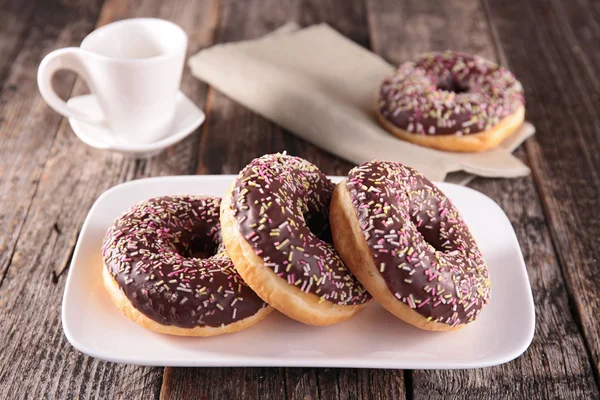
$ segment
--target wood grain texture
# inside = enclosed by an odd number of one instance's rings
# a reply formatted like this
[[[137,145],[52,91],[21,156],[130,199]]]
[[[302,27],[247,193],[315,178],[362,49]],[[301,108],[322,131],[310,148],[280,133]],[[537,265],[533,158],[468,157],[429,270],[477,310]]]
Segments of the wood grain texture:
[[[415,57],[420,54],[432,51],[443,51],[448,50],[461,51],[478,54],[489,59],[495,59],[495,52],[484,11],[479,2],[475,0],[462,1],[458,0],[444,1],[442,5],[437,2],[425,2],[413,0],[403,1],[401,5],[391,0],[367,0],[368,18],[371,36],[371,43],[373,50],[393,65],[398,65]]]
[[[503,46],[506,62],[523,81],[527,94],[529,118],[534,121],[539,133],[526,147],[534,175],[543,203],[552,238],[577,318],[580,322],[593,363],[597,381],[600,368],[600,323],[596,314],[600,306],[599,242],[600,230],[600,151],[600,82],[597,71],[600,67],[597,46],[600,18],[599,3],[580,0],[573,2],[515,2],[503,7],[494,2],[486,2],[497,39]],[[518,40],[527,37],[529,41]]]
[[[166,368],[161,393],[161,399],[165,400],[170,399],[184,400],[209,399],[221,400],[240,399],[284,399],[286,393],[284,372],[283,368]]]
[[[2,207],[0,207],[0,232],[5,232],[0,237],[0,284],[13,256],[14,248],[21,231],[21,227],[26,214],[51,143],[61,118],[49,109],[38,94],[36,79],[38,64],[43,56],[58,47],[65,47],[80,40],[93,28],[100,6],[99,1],[91,0],[75,6],[51,2],[47,2],[37,5],[33,14],[29,17],[27,8],[19,8],[2,14],[7,25],[12,26],[20,25],[12,20],[30,20],[31,26],[17,38],[7,35],[6,42],[5,48],[16,47],[5,55],[13,58],[0,92],[0,140],[3,154],[0,158],[0,183],[2,192]],[[72,76],[63,76],[55,81],[56,92],[64,96],[68,95],[74,83]],[[18,49],[18,54],[9,54]]]
[[[546,398],[595,398],[598,394],[583,340],[569,307],[569,300],[564,282],[552,244],[533,177],[509,180],[476,179],[471,186],[491,197],[506,211],[517,233],[525,258],[533,290],[537,317],[537,330],[533,343],[523,356],[510,363],[497,367],[480,370],[448,371],[412,371],[412,394],[415,399],[426,398],[484,399],[541,397]],[[434,5],[428,2],[407,1],[402,8],[389,1],[369,0],[369,18],[371,23],[373,48],[392,62],[399,63],[423,52],[444,50],[450,48],[483,55],[493,60],[498,58],[484,8],[478,1],[452,1]],[[527,158],[522,150],[517,153],[527,163]],[[528,111],[537,105],[528,103]],[[519,79],[525,79],[517,72]]]
[[[24,80],[1,113],[14,119],[9,129],[3,127],[1,134],[8,140],[9,148],[4,147],[0,167],[2,179],[3,206],[1,223],[19,227],[11,246],[5,278],[0,288],[0,337],[9,339],[0,341],[0,398],[38,398],[44,396],[51,398],[158,398],[164,369],[113,364],[87,357],[72,348],[64,336],[60,321],[60,308],[65,279],[64,272],[68,267],[79,230],[92,203],[106,189],[120,182],[142,176],[193,172],[196,164],[195,150],[200,132],[169,150],[173,156],[167,160],[166,155],[147,161],[136,161],[90,149],[76,138],[65,121],[46,107],[37,94],[35,76],[40,58],[53,49],[77,44],[96,22],[101,25],[117,19],[135,16],[157,16],[175,21],[187,31],[191,31],[189,50],[193,52],[211,43],[216,3],[209,0],[200,2],[172,1],[167,4],[157,0],[132,1],[128,3],[116,0],[105,3],[99,16],[100,3],[93,14],[88,4],[84,12],[72,5],[40,10],[44,17],[37,19],[31,31],[36,33],[17,58],[27,64],[20,68],[13,67],[7,82]],[[202,106],[206,87],[185,72],[183,90],[198,104]],[[57,85],[63,95],[69,94],[69,81]],[[79,94],[84,92],[83,84],[78,83],[72,93]],[[3,227],[4,231],[13,232],[11,226]],[[25,211],[12,210],[13,205]],[[55,14],[56,22],[48,17]]]
[[[2,57],[0,60],[0,89],[3,85],[5,79],[12,66],[21,48],[29,33],[30,23],[31,17],[33,16],[35,3],[31,2],[27,2],[16,0],[8,0],[0,3],[1,14],[0,12],[0,36],[3,40],[0,40],[0,53]]]

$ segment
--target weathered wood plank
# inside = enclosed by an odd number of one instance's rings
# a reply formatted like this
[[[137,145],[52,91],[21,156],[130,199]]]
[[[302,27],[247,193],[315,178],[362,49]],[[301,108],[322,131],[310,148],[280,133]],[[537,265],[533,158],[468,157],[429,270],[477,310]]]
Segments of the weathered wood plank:
[[[10,67],[10,74],[6,77],[0,97],[0,142],[2,143],[3,155],[0,159],[0,183],[2,190],[3,205],[0,209],[0,232],[5,232],[0,238],[0,284],[12,257],[15,245],[32,196],[50,145],[61,118],[49,109],[38,94],[36,79],[38,63],[43,56],[57,47],[64,47],[81,40],[93,27],[101,3],[97,0],[92,0],[75,6],[49,2],[39,4],[30,20],[31,25],[26,35],[17,39],[13,46],[21,46]],[[73,82],[72,76],[63,76],[55,81],[55,88],[59,94],[66,96],[72,88]],[[11,41],[10,34],[5,40]],[[15,25],[8,21],[8,25]]]
[[[600,277],[598,273],[600,222],[599,212],[600,206],[600,115],[600,83],[597,72],[600,66],[597,49],[600,15],[597,2],[582,1],[566,2],[551,1],[547,2],[515,2],[500,8],[495,2],[486,2],[492,24],[499,40],[503,45],[506,61],[522,80],[528,93],[528,116],[537,126],[539,133],[526,147],[537,185],[541,196],[553,241],[577,318],[581,324],[588,350],[592,357],[597,380],[600,367],[600,324],[596,313],[600,306]],[[526,41],[518,39],[528,37]]]
[[[11,124],[0,133],[9,147],[3,147],[0,170],[3,181],[2,214],[14,206],[25,210],[3,215],[0,224],[13,224],[1,228],[9,233],[20,226],[7,259],[3,250],[0,258],[8,267],[4,281],[0,287],[0,337],[9,339],[0,341],[0,398],[47,397],[55,398],[157,398],[160,392],[163,369],[111,364],[87,357],[73,349],[66,341],[60,324],[60,308],[65,279],[61,274],[68,266],[78,232],[91,205],[100,193],[119,182],[141,176],[194,172],[196,164],[194,154],[199,138],[199,132],[170,150],[175,157],[162,156],[147,162],[130,160],[88,148],[73,135],[65,120],[59,125],[60,117],[47,108],[37,94],[35,75],[40,58],[52,49],[78,44],[84,35],[93,28],[96,18],[99,25],[121,18],[150,15],[170,19],[180,24],[190,35],[190,53],[211,43],[216,3],[212,1],[192,2],[183,0],[166,3],[156,0],[126,2],[111,0],[105,4],[98,19],[99,3],[95,13],[84,14],[74,5],[43,8],[38,11],[44,16],[35,20],[31,37],[17,59],[24,65],[20,68],[13,67],[7,81],[24,81],[0,112],[11,117]],[[183,92],[201,106],[205,96],[205,87],[185,73]],[[61,94],[67,95],[73,79],[59,83]],[[73,92],[79,94],[85,90],[79,82]]]
[[[15,0],[10,0],[0,3],[0,31],[0,53],[2,57],[0,60],[0,88],[4,86],[4,81],[15,60],[16,57],[27,35],[31,17],[34,11],[34,6],[33,2],[26,2]]]
[[[203,131],[199,154],[198,173],[236,173],[254,158],[267,153],[286,150],[291,154],[298,155],[312,161],[325,172],[331,174],[346,174],[351,165],[314,146],[299,139],[215,91],[211,90],[209,94],[209,111],[206,130]],[[304,25],[327,22],[362,45],[368,45],[368,32],[366,28],[365,12],[362,2],[347,2],[342,0],[329,2],[306,0],[298,2],[269,0],[270,1],[222,1],[220,23],[217,37],[217,42],[228,42],[259,37],[272,31],[290,20],[295,20]],[[288,399],[327,399],[331,398],[352,399],[359,395],[365,397],[374,394],[391,392],[392,396],[403,397],[405,391],[402,371],[320,369],[306,368],[287,368],[284,375],[286,395]],[[168,370],[169,381],[163,385],[163,394],[186,393],[201,396],[208,393],[199,388],[208,387],[214,373],[212,369],[200,370],[177,368]],[[210,397],[220,398],[236,392],[238,370],[229,370],[221,386],[210,387]],[[260,398],[280,398],[280,392],[267,392],[274,386],[268,385],[260,393]],[[257,383],[252,384],[246,380],[245,384],[253,394]],[[279,373],[279,370],[267,370],[266,374]]]
[[[287,400],[298,399],[306,400],[311,399],[321,399],[320,394],[317,377],[317,370],[313,368],[287,368],[285,372],[285,380],[287,396]],[[338,385],[334,384],[334,386],[337,390]]]
[[[595,398],[598,394],[583,341],[569,307],[569,300],[533,179],[529,177],[515,180],[476,180],[471,186],[485,193],[499,203],[507,213],[517,233],[527,264],[536,306],[537,320],[536,336],[529,350],[517,360],[502,366],[480,370],[450,371],[413,371],[413,398],[525,398],[529,397],[558,398]],[[451,48],[479,54],[491,59],[496,59],[496,53],[484,10],[478,1],[455,1],[433,4],[428,2],[406,1],[401,8],[391,1],[368,0],[373,48],[389,60],[397,64],[421,52]],[[524,49],[523,35],[507,32],[510,37]],[[529,94],[528,77],[516,70],[517,76],[524,81]],[[519,155],[527,162],[524,152],[520,150]],[[529,102],[528,111],[537,106]],[[535,26],[529,22],[521,21],[523,25]],[[533,122],[539,127],[537,119]]]
[[[161,395],[162,400],[174,399],[178,400],[211,399],[219,400],[242,399],[285,399],[286,388],[284,383],[285,377],[283,368],[189,368],[185,369],[175,368],[166,368]]]
[[[380,55],[392,64],[397,65],[425,52],[449,50],[471,52],[493,60],[495,56],[494,47],[490,37],[489,27],[482,8],[477,1],[471,0],[464,2],[457,0],[445,1],[443,5],[436,2],[403,1],[402,5],[390,0],[367,0],[368,17],[371,34],[371,46]]]

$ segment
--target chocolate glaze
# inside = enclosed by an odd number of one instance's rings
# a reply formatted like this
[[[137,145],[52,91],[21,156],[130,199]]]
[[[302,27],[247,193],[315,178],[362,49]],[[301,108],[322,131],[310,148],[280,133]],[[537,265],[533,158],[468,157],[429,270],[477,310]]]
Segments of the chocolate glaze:
[[[473,321],[489,299],[491,287],[485,262],[467,226],[452,203],[437,187],[416,171],[397,162],[373,161],[359,165],[350,171],[346,185],[361,228],[375,262],[392,295],[428,319],[454,326]]]
[[[164,325],[172,325],[184,328],[203,326],[217,327],[230,324],[251,316],[266,305],[245,283],[237,273],[221,242],[219,215],[220,199],[212,197],[188,196],[168,196],[151,199],[135,205],[116,220],[105,236],[103,247],[103,259],[107,268],[134,307],[149,318]]]
[[[420,57],[413,61],[402,64],[394,74],[382,83],[379,100],[379,110],[382,116],[398,127],[411,133],[427,135],[466,135],[476,133],[490,129],[524,104],[524,94],[522,86],[516,79],[512,73],[500,66],[477,56],[447,51],[443,53],[431,53]]]
[[[370,299],[370,295],[346,267],[332,245],[328,214],[330,202],[334,186],[314,165],[300,158],[282,154],[264,155],[254,160],[239,173],[232,194],[232,207],[241,233],[259,256],[280,278],[306,292],[319,296],[321,300],[341,305],[362,304]]]

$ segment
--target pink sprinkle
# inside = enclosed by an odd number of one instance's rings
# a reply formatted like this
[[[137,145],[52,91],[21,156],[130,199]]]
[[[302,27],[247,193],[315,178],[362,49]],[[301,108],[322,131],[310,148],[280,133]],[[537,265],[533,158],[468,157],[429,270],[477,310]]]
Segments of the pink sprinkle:
[[[429,297],[427,298],[418,305],[417,308],[420,308],[426,304],[430,301],[430,298]]]

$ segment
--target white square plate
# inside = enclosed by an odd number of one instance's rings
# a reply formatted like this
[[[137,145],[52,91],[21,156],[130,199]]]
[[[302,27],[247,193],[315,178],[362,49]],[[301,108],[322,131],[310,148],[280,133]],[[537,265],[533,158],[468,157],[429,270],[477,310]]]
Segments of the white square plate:
[[[222,176],[187,176],[152,178],[128,182],[112,188],[98,198],[85,221],[75,250],[64,293],[62,318],[65,335],[75,348],[93,357],[120,363],[163,366],[276,366],[434,369],[487,367],[510,361],[524,352],[533,338],[535,316],[531,290],[522,254],[510,222],[500,207],[486,196],[469,188],[443,183],[438,184],[461,211],[479,245],[488,264],[493,287],[491,301],[476,322],[457,332],[440,333],[421,331],[397,319],[377,305],[372,305],[348,321],[328,327],[307,326],[274,312],[259,324],[242,332],[210,338],[175,337],[146,330],[123,316],[113,304],[102,283],[101,245],[105,233],[115,218],[135,203],[155,196],[190,193],[221,196],[235,177]]]

